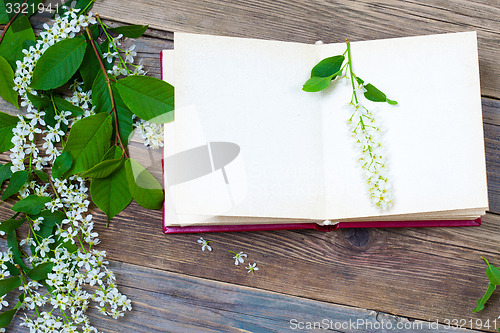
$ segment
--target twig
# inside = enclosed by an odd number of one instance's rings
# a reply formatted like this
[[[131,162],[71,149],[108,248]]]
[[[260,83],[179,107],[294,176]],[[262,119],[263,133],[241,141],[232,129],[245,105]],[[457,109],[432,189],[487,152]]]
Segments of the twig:
[[[121,148],[122,147],[125,157],[128,158],[125,147],[121,139],[119,131],[119,127],[117,115],[117,111],[113,93],[109,77],[95,44],[93,40],[92,35],[88,27],[85,27],[86,31],[89,37],[90,42],[93,48],[100,65],[102,71],[105,77],[105,78],[109,92],[112,105],[112,110],[111,110],[114,114],[116,133],[116,137],[118,138]]]

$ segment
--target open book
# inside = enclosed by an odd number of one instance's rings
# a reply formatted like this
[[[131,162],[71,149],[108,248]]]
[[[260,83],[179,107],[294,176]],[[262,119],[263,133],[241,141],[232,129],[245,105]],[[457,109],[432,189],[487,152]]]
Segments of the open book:
[[[317,45],[182,33],[174,33],[174,50],[162,51],[162,78],[175,86],[175,121],[165,125],[164,175],[166,194],[164,218],[165,232],[184,232],[304,228],[331,229],[338,227],[385,226],[476,225],[488,206],[476,32],[459,33],[357,42],[351,42],[353,68],[356,73],[399,102],[397,106],[367,101],[362,102],[375,114],[383,129],[382,139],[387,152],[388,174],[392,182],[393,202],[392,208],[382,211],[370,203],[357,160],[358,153],[346,123],[350,116],[345,106],[351,99],[352,89],[337,78],[326,90],[316,93],[302,92],[302,86],[309,77],[312,67],[322,59],[344,53],[346,43]]]

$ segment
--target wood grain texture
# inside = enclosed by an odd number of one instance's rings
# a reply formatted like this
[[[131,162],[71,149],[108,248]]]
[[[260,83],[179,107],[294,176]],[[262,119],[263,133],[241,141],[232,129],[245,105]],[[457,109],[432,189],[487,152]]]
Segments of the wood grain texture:
[[[372,332],[373,328],[382,327],[395,329],[380,329],[376,332],[407,332],[413,329],[422,332],[478,332],[474,330],[449,329],[443,325],[400,317],[384,313],[317,301],[241,286],[213,281],[115,261],[111,261],[109,267],[116,275],[119,289],[132,300],[133,310],[118,320],[103,316],[91,307],[88,313],[93,325],[102,332],[113,333],[194,332],[289,332],[291,328],[305,326],[309,322],[330,331],[351,333],[358,332]],[[8,332],[27,332],[27,329],[19,326],[21,321],[19,315],[10,326]],[[0,247],[4,250],[6,241],[0,239]],[[360,323],[351,327],[350,323]]]
[[[210,0],[206,1],[190,0],[153,0],[147,1],[121,0],[118,7],[115,0],[103,0],[96,3],[95,9],[101,16],[118,21],[141,24],[149,24],[156,29],[168,31],[178,31],[313,43],[318,40],[326,42],[343,42],[347,36],[352,41],[474,30],[478,33],[482,93],[486,96],[500,98],[500,69],[497,64],[500,57],[500,6],[497,0],[411,1],[380,0],[376,1],[359,1],[341,0],[335,1],[313,0],[300,1],[278,0],[250,0],[240,1]]]
[[[219,281],[332,303],[364,308],[417,319],[443,322],[447,319],[461,318],[470,319],[495,319],[499,310],[494,306],[499,300],[499,293],[494,294],[486,309],[476,314],[471,313],[477,298],[481,297],[487,281],[480,255],[486,256],[493,264],[500,265],[500,250],[497,245],[500,239],[500,216],[489,214],[484,218],[483,226],[466,228],[379,229],[341,230],[329,233],[310,231],[286,231],[203,235],[205,239],[212,240],[213,252],[202,252],[197,241],[199,234],[179,235],[162,235],[161,230],[161,214],[144,210],[133,204],[122,214],[113,220],[110,228],[105,228],[105,217],[96,211],[94,218],[102,242],[101,249],[106,249],[110,259],[127,263]],[[247,263],[256,262],[260,269],[253,277],[241,266],[236,266],[228,250],[243,251],[248,254]],[[135,270],[124,270],[120,283],[129,286],[137,286],[138,280],[150,283]],[[177,294],[184,295],[189,287],[177,288]],[[1,209],[0,218],[7,218],[8,210]],[[198,316],[196,310],[192,309],[185,316]],[[139,287],[147,292],[155,289],[151,287]],[[179,320],[189,322],[188,317]]]

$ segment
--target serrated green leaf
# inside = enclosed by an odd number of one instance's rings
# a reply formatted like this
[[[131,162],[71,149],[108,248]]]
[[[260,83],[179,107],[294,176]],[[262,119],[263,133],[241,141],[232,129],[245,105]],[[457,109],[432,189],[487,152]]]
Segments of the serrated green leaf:
[[[157,123],[166,123],[174,120],[174,87],[166,82],[153,77],[143,76],[129,76],[118,81],[116,86],[123,101],[133,113],[142,119]]]
[[[15,230],[19,228],[26,220],[26,218],[22,218],[21,220],[11,219],[9,219],[0,223],[0,230],[6,233],[9,233],[13,230]]]
[[[81,175],[81,177],[92,178],[106,178],[122,166],[123,160],[120,158],[118,159],[105,160],[99,163]]]
[[[127,179],[132,196],[137,203],[143,207],[149,209],[161,209],[164,201],[164,194],[161,186],[155,178],[139,163],[132,159],[128,159],[125,163],[125,168],[127,176]]]
[[[13,290],[17,288],[21,285],[21,281],[20,277],[16,276],[0,280],[0,297],[4,296],[4,295]]]
[[[13,173],[11,177],[7,188],[2,195],[2,200],[4,200],[15,194],[19,192],[19,191],[26,183],[28,179],[28,171],[26,170],[23,170]]]
[[[86,43],[86,39],[82,36],[60,41],[48,48],[39,59],[34,70],[31,87],[38,90],[48,90],[57,88],[68,82],[71,77],[76,73],[82,62],[85,53]]]
[[[54,178],[61,179],[61,178],[71,167],[73,162],[73,158],[70,152],[64,151],[66,152],[61,153],[55,160],[52,169],[52,175]]]
[[[14,71],[10,65],[4,57],[0,56],[0,96],[6,101],[12,104],[19,109],[18,97],[18,93],[13,90],[14,86]]]
[[[112,109],[112,104],[111,100],[108,86],[104,74],[100,70],[96,77],[92,86],[92,103],[96,108],[95,113],[110,113]]]
[[[39,214],[44,208],[46,203],[50,202],[52,200],[50,197],[34,195],[31,195],[17,202],[11,209],[15,211],[33,215]]]
[[[311,77],[331,77],[331,80],[335,79],[338,73],[337,73],[340,69],[345,58],[342,54],[337,56],[329,57],[322,60],[316,65],[315,65],[311,71]]]
[[[95,178],[91,180],[90,192],[93,201],[107,216],[108,220],[110,220],[130,204],[132,197],[130,193],[126,172],[120,159],[122,156],[122,151],[119,147],[115,146],[110,149],[107,155],[108,158],[114,158],[111,160],[120,161],[119,168],[112,174],[105,178]]]
[[[77,117],[83,115],[84,112],[82,108],[81,108],[62,98],[56,96],[55,98],[54,96],[54,101],[59,111],[70,111],[73,117]]]
[[[23,46],[23,41],[28,40],[35,41],[35,36],[33,30],[29,21],[26,15],[19,15],[13,22],[10,27],[5,33],[4,38],[0,44],[0,55],[4,57],[8,61],[12,68],[16,68],[16,61],[24,59]]]
[[[64,152],[70,152],[73,158],[73,163],[67,175],[72,175],[84,172],[88,170],[100,162],[102,158],[110,147],[110,143],[112,130],[111,116],[105,113],[102,113],[84,118],[74,123],[69,134],[66,144],[64,148]]]
[[[12,177],[12,173],[11,169],[12,163],[8,163],[0,167],[0,186],[2,185],[5,180],[10,179],[11,175]]]
[[[485,304],[491,296],[494,291],[496,288],[496,286],[494,284],[490,283],[489,282],[488,287],[483,297],[477,300],[477,307],[472,311],[473,313],[476,312],[481,311],[484,307]]]
[[[45,263],[38,265],[29,271],[27,273],[28,277],[33,280],[38,281],[44,280],[46,279],[48,274],[52,272],[53,264],[54,263],[47,262],[49,263]]]
[[[12,131],[14,127],[16,127],[17,123],[19,119],[18,118],[2,112],[0,112],[0,153],[7,151],[14,147],[14,145],[11,141],[13,136],[14,135]]]
[[[113,31],[119,34],[123,34],[123,36],[131,38],[138,38],[142,36],[148,28],[148,25],[127,25],[129,26],[124,26],[116,27],[109,30]]]
[[[316,77],[312,77],[305,82],[303,86],[302,90],[308,92],[318,92],[323,90],[327,88],[329,85],[333,76],[324,77],[314,76]]]
[[[127,106],[123,101],[117,89],[116,90],[116,85],[112,85],[112,89],[115,101],[115,105],[117,114],[118,124],[120,137],[122,142],[124,146],[128,145],[130,137],[133,131],[133,113],[129,110]]]
[[[49,177],[48,174],[41,170],[34,170],[34,172],[38,177],[41,180],[45,182],[48,182]]]
[[[385,94],[371,84],[370,83],[364,86],[366,90],[364,94],[364,96],[369,100],[375,102],[386,102],[387,98]]]

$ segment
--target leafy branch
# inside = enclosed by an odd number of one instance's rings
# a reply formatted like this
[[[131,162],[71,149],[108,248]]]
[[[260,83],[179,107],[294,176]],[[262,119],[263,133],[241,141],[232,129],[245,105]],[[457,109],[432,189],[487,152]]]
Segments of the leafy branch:
[[[89,41],[92,47],[99,62],[100,67],[105,79],[108,89],[109,95],[111,102],[112,106],[111,111],[114,115],[115,127],[116,131],[115,144],[117,139],[118,140],[123,151],[123,155],[128,158],[125,147],[122,141],[119,131],[119,125],[116,106],[115,101],[113,94],[113,90],[111,86],[111,81],[107,73],[107,71],[103,63],[100,55],[96,47],[91,32],[87,26],[85,29],[87,33]]]

